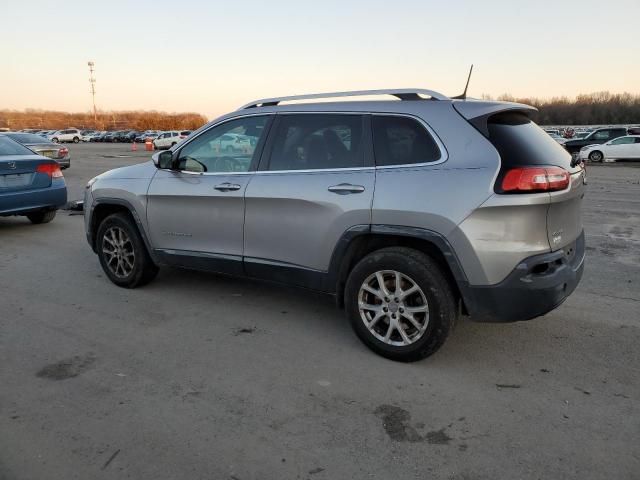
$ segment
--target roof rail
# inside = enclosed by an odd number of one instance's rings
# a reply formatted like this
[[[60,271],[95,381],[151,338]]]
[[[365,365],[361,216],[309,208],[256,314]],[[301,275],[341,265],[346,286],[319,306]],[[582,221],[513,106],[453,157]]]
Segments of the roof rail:
[[[364,96],[389,95],[394,96],[402,100],[415,100],[422,99],[421,95],[426,95],[435,100],[449,100],[449,97],[435,91],[424,89],[387,89],[385,90],[369,90],[357,91],[335,92],[315,94],[300,95],[274,98],[260,99],[253,101],[239,108],[239,110],[258,107],[278,105],[280,102],[289,101],[330,98]]]

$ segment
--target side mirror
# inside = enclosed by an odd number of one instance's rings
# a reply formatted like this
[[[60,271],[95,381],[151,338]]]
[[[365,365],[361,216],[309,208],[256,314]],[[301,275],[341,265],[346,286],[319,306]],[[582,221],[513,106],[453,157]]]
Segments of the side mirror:
[[[172,169],[173,165],[173,151],[163,151],[161,152],[155,153],[152,157],[155,166],[160,169]]]

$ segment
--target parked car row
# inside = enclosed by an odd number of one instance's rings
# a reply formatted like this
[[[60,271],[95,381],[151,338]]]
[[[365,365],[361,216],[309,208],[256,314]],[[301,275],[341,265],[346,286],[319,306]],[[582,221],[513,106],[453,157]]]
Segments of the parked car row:
[[[91,130],[83,130],[75,128],[66,128],[68,129],[54,130],[25,129],[16,133],[22,133],[36,135],[44,139],[48,142],[57,143],[102,142],[111,143],[143,143],[148,140],[154,141],[154,148],[161,149],[169,148],[185,138],[191,134],[191,130],[173,130],[169,131],[149,130],[144,131],[130,130],[107,131]]]

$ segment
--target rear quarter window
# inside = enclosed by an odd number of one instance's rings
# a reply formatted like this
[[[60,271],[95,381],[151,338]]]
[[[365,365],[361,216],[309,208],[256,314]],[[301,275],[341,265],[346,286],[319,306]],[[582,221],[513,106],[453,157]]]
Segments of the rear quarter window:
[[[443,156],[436,142],[423,125],[413,118],[397,116],[374,115],[372,119],[374,143],[374,150],[376,166],[391,166],[426,163],[437,161]]]

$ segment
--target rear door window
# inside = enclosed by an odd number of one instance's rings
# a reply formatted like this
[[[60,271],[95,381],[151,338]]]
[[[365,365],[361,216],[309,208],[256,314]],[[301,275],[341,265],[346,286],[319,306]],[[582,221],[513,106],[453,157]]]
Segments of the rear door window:
[[[287,114],[280,117],[274,137],[272,151],[267,170],[278,171],[352,168],[364,167],[364,155],[362,146],[363,126],[363,116],[347,114]]]
[[[435,140],[422,124],[415,119],[401,116],[394,116],[374,115],[372,119],[374,143],[374,150],[376,166],[386,166],[428,163],[437,161],[442,158],[442,154]]]

